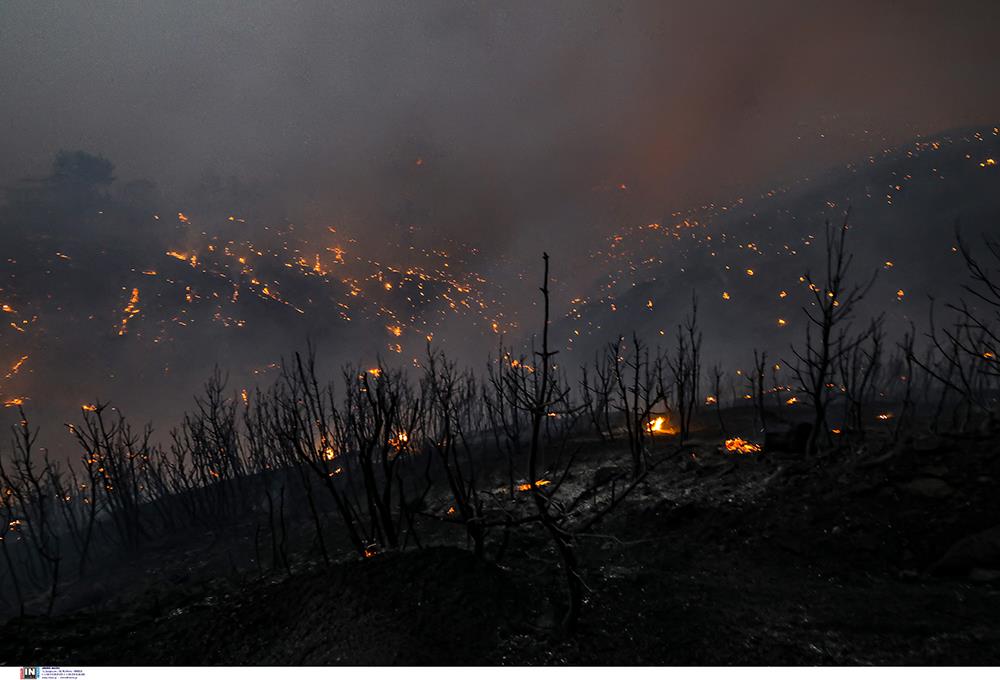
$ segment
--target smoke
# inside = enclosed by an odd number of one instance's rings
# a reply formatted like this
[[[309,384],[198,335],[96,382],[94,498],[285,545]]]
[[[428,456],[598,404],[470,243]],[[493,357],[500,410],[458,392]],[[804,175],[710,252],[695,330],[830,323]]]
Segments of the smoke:
[[[194,193],[207,172],[259,184],[273,212],[291,220],[359,225],[387,232],[415,223],[437,236],[461,237],[493,254],[499,249],[553,247],[607,232],[609,219],[642,219],[691,201],[717,200],[720,194],[763,184],[776,174],[818,169],[870,148],[873,138],[897,143],[917,132],[990,120],[1000,111],[1000,93],[986,86],[996,62],[986,35],[1000,13],[995,3],[843,3],[810,7],[800,3],[530,2],[203,3],[183,0],[170,3],[5,3],[0,10],[0,84],[9,132],[0,139],[3,181],[39,171],[58,148],[87,148],[114,159],[123,177],[153,177],[178,204]],[[630,201],[608,206],[602,193],[626,185]]]
[[[582,294],[593,277],[606,274],[607,263],[591,256],[622,226],[668,221],[672,211],[752,194],[790,177],[801,177],[944,128],[994,122],[1000,115],[991,32],[1000,18],[998,3],[862,2],[586,2],[574,0],[487,2],[329,2],[201,2],[195,0],[70,3],[44,1],[0,4],[0,185],[12,185],[25,176],[44,177],[58,149],[83,149],[106,156],[116,164],[115,192],[152,198],[165,217],[183,211],[195,217],[190,244],[162,226],[122,221],[160,259],[160,239],[172,236],[171,248],[192,245],[231,214],[257,225],[293,225],[307,240],[333,226],[374,260],[383,242],[415,247],[445,247],[509,292],[506,303],[525,312],[524,328],[534,323],[539,251],[553,251],[554,289],[566,299]],[[254,343],[233,347],[217,327],[203,332],[199,362],[186,361],[187,346],[163,352],[172,382],[145,398],[168,414],[212,361],[252,364],[302,345],[308,331],[325,352],[385,349],[359,329],[347,335],[311,320],[300,327],[276,317],[269,326],[254,325]],[[117,313],[135,280],[116,280],[103,260],[94,259],[105,280],[100,304]],[[104,377],[139,372],[150,356],[108,347]],[[447,348],[483,355],[461,320],[445,317],[437,337],[459,339]],[[82,221],[73,238],[108,241],[111,237]],[[156,299],[143,287],[143,304]]]

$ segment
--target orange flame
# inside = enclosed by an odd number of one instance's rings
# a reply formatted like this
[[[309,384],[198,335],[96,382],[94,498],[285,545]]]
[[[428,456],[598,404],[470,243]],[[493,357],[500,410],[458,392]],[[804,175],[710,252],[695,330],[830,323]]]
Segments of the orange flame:
[[[522,483],[517,486],[516,489],[521,492],[528,491],[532,489],[532,483]],[[540,479],[535,482],[534,486],[539,487],[550,485],[552,482],[549,480],[544,479]]]
[[[118,335],[122,336],[126,335],[128,322],[141,311],[138,306],[139,298],[139,288],[133,288],[130,297],[129,301],[123,310],[125,315],[122,320],[121,324],[118,331]]]
[[[725,447],[728,452],[743,454],[747,454],[756,453],[761,451],[761,446],[747,441],[738,437],[725,440]]]
[[[669,425],[667,418],[664,416],[657,416],[647,423],[647,428],[651,434],[676,434],[676,429]]]
[[[17,374],[20,369],[23,365],[28,359],[30,355],[24,355],[14,363],[11,367],[8,372],[4,377],[5,380],[10,379],[13,375]]]

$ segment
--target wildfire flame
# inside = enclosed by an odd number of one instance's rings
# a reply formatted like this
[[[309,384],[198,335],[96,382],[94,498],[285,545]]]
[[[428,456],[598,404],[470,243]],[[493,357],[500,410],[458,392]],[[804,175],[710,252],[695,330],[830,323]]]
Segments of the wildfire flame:
[[[742,454],[747,454],[756,453],[761,451],[761,446],[747,441],[738,437],[725,440],[725,447],[728,452]]]
[[[138,305],[139,299],[139,288],[133,288],[128,302],[122,311],[125,315],[122,319],[117,335],[122,336],[126,335],[128,322],[140,312]]]
[[[388,444],[397,450],[401,450],[409,440],[408,434],[404,431],[399,431],[396,435],[392,437],[388,440]]]
[[[522,483],[517,486],[516,489],[521,492],[528,491],[532,489],[532,483]],[[552,483],[550,480],[545,479],[541,479],[535,481],[535,486],[538,487],[546,486]]]
[[[647,428],[651,434],[675,434],[677,430],[669,425],[668,420],[665,416],[657,416],[647,423]]]
[[[17,374],[20,369],[23,365],[28,359],[30,355],[24,355],[13,364],[12,364],[8,372],[4,377],[5,380],[10,379],[13,375]]]

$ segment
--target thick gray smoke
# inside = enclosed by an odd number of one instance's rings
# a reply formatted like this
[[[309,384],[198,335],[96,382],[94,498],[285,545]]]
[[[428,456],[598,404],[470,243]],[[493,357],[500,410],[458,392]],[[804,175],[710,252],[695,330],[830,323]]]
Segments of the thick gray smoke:
[[[609,220],[641,219],[694,200],[716,200],[737,185],[763,186],[776,174],[823,167],[871,147],[872,137],[892,143],[941,128],[990,121],[1000,110],[1000,93],[990,86],[997,62],[989,34],[1000,16],[997,3],[605,2],[204,2],[181,1],[109,3],[9,2],[0,6],[0,86],[3,95],[0,182],[43,171],[58,148],[84,148],[111,157],[123,177],[150,177],[180,202],[210,173],[259,183],[270,202],[288,219],[359,224],[380,230],[408,221],[488,247],[522,247],[544,227],[543,247],[561,244],[569,234],[607,230]],[[594,215],[594,194],[624,184],[631,191],[628,208]],[[413,178],[418,158],[425,176],[417,189]]]
[[[183,210],[195,217],[191,227],[142,224],[151,211],[118,220],[115,235],[63,214],[62,240],[94,245],[94,264],[85,259],[83,246],[44,267],[94,267],[87,305],[117,316],[133,286],[142,285],[143,306],[184,307],[183,288],[158,298],[140,272],[146,267],[164,269],[164,251],[203,242],[219,224],[232,229],[221,238],[242,238],[225,216],[242,215],[258,229],[295,225],[296,233],[320,248],[331,224],[343,235],[364,235],[351,245],[351,256],[380,260],[379,242],[460,250],[455,241],[474,245],[469,265],[509,292],[505,302],[535,325],[539,252],[553,251],[559,313],[618,265],[595,255],[620,228],[670,221],[671,211],[734,199],[911,141],[915,135],[1000,120],[994,32],[1000,21],[1000,3],[854,2],[469,2],[200,1],[61,2],[42,0],[0,3],[0,188],[34,186],[19,179],[46,177],[58,149],[79,149],[102,154],[116,164],[113,192],[126,206],[158,204],[166,217]],[[201,364],[170,357],[156,364],[126,340],[113,344],[94,334],[101,360],[86,364],[105,382],[81,373],[69,399],[144,400],[152,411],[174,413],[213,362],[262,364],[303,345],[308,331],[329,354],[385,351],[385,340],[366,329],[329,331],[338,309],[301,296],[318,308],[299,329],[274,314],[251,325],[251,341],[228,341],[234,333],[206,323],[194,326]],[[87,287],[34,270],[5,252],[4,294],[49,301],[51,284],[82,298]],[[42,375],[43,358],[16,328],[2,328],[0,358],[8,365],[24,354],[33,355],[20,380]],[[481,355],[493,348],[468,340],[468,321],[442,313],[439,339],[446,341],[454,323],[455,351]],[[688,285],[719,295],[718,270],[657,296],[658,311],[672,298],[688,300]],[[60,258],[48,241],[10,232],[11,243],[30,242],[49,258]],[[57,332],[45,331],[56,358],[77,360]],[[594,322],[594,343],[630,327]],[[32,392],[34,409],[44,403],[48,384]],[[135,374],[135,387],[123,388],[119,377]],[[686,265],[677,257],[664,265],[672,272]],[[64,305],[88,319],[91,308]],[[33,274],[40,280],[36,291],[24,289]],[[387,321],[376,318],[375,330],[385,335]]]

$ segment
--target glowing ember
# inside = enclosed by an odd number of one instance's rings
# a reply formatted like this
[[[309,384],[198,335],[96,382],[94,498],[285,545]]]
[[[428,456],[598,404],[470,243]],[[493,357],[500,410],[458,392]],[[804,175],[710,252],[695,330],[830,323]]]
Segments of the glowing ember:
[[[171,257],[175,259],[188,262],[192,267],[196,267],[198,263],[198,258],[196,254],[188,255],[182,252],[174,251],[167,251],[166,254]]]
[[[122,319],[117,335],[122,336],[126,335],[128,322],[141,311],[138,306],[139,298],[139,292],[138,288],[133,288],[130,297],[129,301],[122,311],[125,315]]]
[[[737,437],[725,440],[725,447],[728,452],[742,454],[747,454],[756,453],[761,451],[761,446]]]
[[[14,363],[10,368],[8,372],[4,377],[5,380],[10,379],[13,375],[17,374],[20,369],[23,365],[28,359],[30,355],[24,355]]]
[[[517,486],[516,489],[521,492],[528,491],[532,489],[532,483],[522,483]],[[538,487],[546,486],[551,484],[551,480],[542,479],[535,481],[535,486]]]

